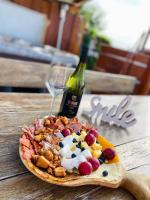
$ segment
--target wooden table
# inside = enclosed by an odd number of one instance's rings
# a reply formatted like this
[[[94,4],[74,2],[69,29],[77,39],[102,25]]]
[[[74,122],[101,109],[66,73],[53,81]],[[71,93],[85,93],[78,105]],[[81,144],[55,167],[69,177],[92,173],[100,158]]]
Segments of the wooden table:
[[[79,200],[83,199],[106,200],[132,200],[135,198],[123,189],[119,189],[115,190],[97,186],[85,186],[74,188],[66,188],[48,184],[40,180],[30,173],[23,165],[18,154],[18,143],[21,132],[21,127],[24,123],[29,124],[34,118],[48,114],[50,103],[50,97],[46,94],[23,94],[1,93],[0,96],[0,114],[1,118],[0,123],[0,192],[0,199],[5,200],[18,200],[23,199],[27,200],[31,199],[48,200],[62,199],[67,200],[74,199]],[[119,152],[121,160],[125,168],[128,170],[139,173],[149,174],[150,170],[150,125],[149,121],[150,117],[150,97],[145,97],[133,96],[133,101],[132,108],[135,112],[138,122],[137,124],[127,130],[116,129],[114,128],[102,127],[101,131],[105,137],[112,141],[116,146],[118,152]],[[123,96],[102,96],[103,105],[110,105],[119,103]],[[89,102],[91,95],[83,97],[79,114],[84,109],[89,107]],[[56,101],[55,111],[59,110],[60,97]]]
[[[32,88],[45,88],[45,80],[47,80],[50,72],[50,65],[48,64],[39,63],[23,61],[3,58],[0,58],[0,86],[4,86]],[[101,92],[105,91],[107,93],[128,94],[129,94],[133,93],[136,83],[136,78],[131,76],[124,75],[118,74],[114,74],[101,72],[89,70],[86,70],[85,75],[86,84],[86,88],[88,91]],[[65,67],[59,66],[55,66],[55,68],[59,68],[60,72],[64,73],[64,67],[66,70],[66,76],[67,76],[73,73],[74,69],[72,68]]]

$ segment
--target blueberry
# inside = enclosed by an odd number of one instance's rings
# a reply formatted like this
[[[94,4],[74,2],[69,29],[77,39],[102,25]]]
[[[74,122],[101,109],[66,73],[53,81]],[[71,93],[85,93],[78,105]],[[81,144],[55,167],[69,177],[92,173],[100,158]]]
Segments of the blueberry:
[[[74,154],[72,154],[71,157],[74,158],[77,156]]]
[[[98,158],[100,159],[98,159],[100,164],[103,164],[104,163],[102,159]]]
[[[81,146],[81,141],[77,144],[80,146]]]
[[[79,131],[76,133],[76,134],[80,136],[81,135]]]
[[[76,146],[77,148],[81,148],[81,140]]]
[[[102,172],[103,177],[109,176],[108,175],[108,170],[107,172],[106,170]]]
[[[80,145],[78,144],[75,146],[78,148],[80,148]]]
[[[77,141],[74,137],[73,139],[73,143],[76,143]]]
[[[82,149],[81,147],[81,151],[84,151],[85,150],[84,146]]]
[[[65,145],[61,142],[59,142],[59,145],[62,149],[64,146]]]
[[[98,159],[100,163],[101,164],[105,163],[105,158],[103,157],[101,157]]]

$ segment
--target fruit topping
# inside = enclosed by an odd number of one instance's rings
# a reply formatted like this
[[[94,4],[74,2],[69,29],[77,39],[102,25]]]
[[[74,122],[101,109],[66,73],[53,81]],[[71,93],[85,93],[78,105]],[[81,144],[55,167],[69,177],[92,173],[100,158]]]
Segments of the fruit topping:
[[[89,134],[91,134],[95,136],[97,138],[98,137],[98,133],[95,129],[91,129],[89,132]]]
[[[79,131],[76,133],[79,137],[81,135]]]
[[[113,144],[112,144],[106,139],[101,135],[98,135],[97,141],[102,145],[102,148],[103,150],[107,148],[113,148],[114,147]]]
[[[82,149],[81,147],[81,151],[84,151],[85,150],[84,146]]]
[[[91,146],[93,150],[102,150],[102,146],[100,144],[96,143],[95,143]]]
[[[85,140],[89,146],[92,146],[95,142],[95,136],[92,134],[87,134],[85,138]]]
[[[76,145],[73,143],[70,147],[71,152],[72,151],[75,151],[76,149]]]
[[[115,156],[115,151],[114,150],[110,148],[106,148],[104,151],[103,149],[102,156],[103,157],[107,160],[112,160]]]
[[[65,145],[61,142],[59,142],[59,145],[62,149],[64,146]]]
[[[71,131],[68,129],[63,129],[62,132],[63,136],[66,137],[71,134]]]
[[[75,146],[78,148],[81,148],[81,143],[79,143]]]
[[[80,136],[78,135],[74,132],[75,133],[72,133],[73,138],[75,138],[78,142],[80,140]]]
[[[76,154],[72,154],[71,157],[74,158],[76,157]]]
[[[72,142],[74,143],[78,142],[77,141],[74,137]]]
[[[81,148],[90,149],[88,150],[92,149],[88,146],[87,142],[83,141],[81,144]]]
[[[109,176],[108,175],[108,170],[107,172],[106,170],[102,172],[103,177]]]
[[[101,157],[98,159],[100,163],[101,164],[105,163],[105,158],[103,157]]]
[[[99,160],[95,158],[90,158],[89,157],[88,162],[90,162],[93,168],[93,170],[97,170],[100,166]]]
[[[93,170],[92,166],[90,162],[84,162],[80,163],[80,164],[78,168],[78,172],[79,170],[80,175],[87,175],[91,174]]]
[[[81,133],[81,137],[80,135],[81,140],[85,140],[83,139],[85,138],[87,134],[85,130],[84,132],[82,129]]]
[[[102,150],[93,150],[92,153],[93,157],[98,159],[100,156],[102,152],[100,151]]]

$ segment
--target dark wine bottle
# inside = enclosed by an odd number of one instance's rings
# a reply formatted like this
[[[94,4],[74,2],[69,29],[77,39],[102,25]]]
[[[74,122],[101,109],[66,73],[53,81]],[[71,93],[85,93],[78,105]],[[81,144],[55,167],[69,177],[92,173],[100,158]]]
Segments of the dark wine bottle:
[[[61,104],[60,109],[59,115],[69,117],[67,118],[72,118],[76,116],[77,114],[80,103],[83,93],[85,85],[84,75],[86,67],[87,56],[88,54],[88,50],[87,48],[83,48],[82,51],[79,63],[76,69],[66,82],[65,89],[62,100]]]

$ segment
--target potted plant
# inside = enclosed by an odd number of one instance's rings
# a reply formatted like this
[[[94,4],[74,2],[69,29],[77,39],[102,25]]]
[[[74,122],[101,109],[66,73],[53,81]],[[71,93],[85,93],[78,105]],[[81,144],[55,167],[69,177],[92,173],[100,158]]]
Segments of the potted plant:
[[[90,69],[94,69],[95,66],[98,58],[99,56],[101,45],[102,43],[109,44],[112,42],[108,39],[108,37],[101,33],[104,28],[104,22],[103,24],[104,13],[100,7],[96,5],[91,5],[93,4],[89,3],[81,7],[80,12],[81,15],[83,16],[87,23],[86,26],[85,34],[83,40],[83,41],[81,49],[85,46],[89,48],[89,52],[87,64],[87,68]]]

